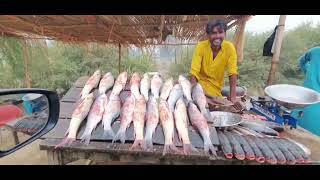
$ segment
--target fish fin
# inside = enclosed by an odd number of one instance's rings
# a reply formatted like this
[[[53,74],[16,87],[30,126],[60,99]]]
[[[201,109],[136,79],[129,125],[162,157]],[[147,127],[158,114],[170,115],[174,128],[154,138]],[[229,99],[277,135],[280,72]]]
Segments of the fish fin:
[[[163,152],[162,156],[163,154],[163,156],[169,152],[176,153],[182,154],[181,153],[181,151],[173,144],[166,144],[168,145],[164,145]]]
[[[65,136],[67,136],[69,134],[69,130],[70,128],[69,126],[64,135]]]
[[[103,133],[103,139],[113,139],[115,135],[114,134],[113,130],[111,129],[105,129]]]
[[[204,144],[204,150],[205,154],[209,155],[210,153],[210,151],[212,155],[217,157],[216,150],[214,146],[210,143],[208,144]]]
[[[83,136],[82,134],[81,141],[80,142],[85,144],[87,147],[89,145],[91,137],[91,134],[84,134]]]
[[[120,140],[121,143],[124,144],[126,139],[126,137],[125,130],[119,129],[119,130],[114,137],[112,143],[113,143],[118,140]]]
[[[142,150],[146,150],[146,148],[145,141],[141,140],[138,140],[136,139],[133,144],[130,148],[129,150],[135,150],[139,148],[137,147],[141,147]]]
[[[188,155],[194,153],[198,153],[199,151],[195,148],[191,145],[193,144],[183,144],[183,151],[185,155]]]
[[[54,149],[56,149],[63,146],[67,145],[68,147],[74,140],[75,142],[75,139],[66,137],[67,138],[64,138],[62,142],[57,145],[56,145]]]

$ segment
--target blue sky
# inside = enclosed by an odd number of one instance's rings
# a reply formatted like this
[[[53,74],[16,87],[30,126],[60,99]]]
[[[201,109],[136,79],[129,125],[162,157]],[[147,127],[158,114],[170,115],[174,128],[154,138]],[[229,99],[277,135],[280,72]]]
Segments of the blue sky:
[[[251,18],[247,23],[246,27],[246,31],[248,31],[258,33],[270,30],[273,30],[274,28],[278,23],[279,19],[279,15],[256,15]],[[315,25],[320,24],[320,15],[287,15],[286,19],[285,30],[291,29],[295,27],[304,22],[310,21],[311,22]]]

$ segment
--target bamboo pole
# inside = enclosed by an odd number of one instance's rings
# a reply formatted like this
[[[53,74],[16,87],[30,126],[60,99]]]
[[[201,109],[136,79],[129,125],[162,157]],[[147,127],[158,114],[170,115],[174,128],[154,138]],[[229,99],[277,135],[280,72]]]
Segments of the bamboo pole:
[[[119,75],[121,72],[121,44],[120,43],[118,44],[119,50],[119,54],[118,67]]]
[[[280,52],[281,48],[282,41],[283,39],[284,29],[286,17],[286,15],[280,15],[279,22],[278,21],[279,28],[278,26],[277,32],[275,38],[275,50],[272,58],[272,62],[271,67],[270,69],[268,78],[267,83],[268,86],[273,84],[274,82],[276,73],[278,68]]]
[[[31,83],[30,79],[29,66],[28,61],[29,63],[29,55],[26,45],[27,47],[27,44],[25,40],[21,40],[22,44],[23,52],[24,61],[25,65],[25,79],[26,77],[25,81],[27,88],[31,88]]]

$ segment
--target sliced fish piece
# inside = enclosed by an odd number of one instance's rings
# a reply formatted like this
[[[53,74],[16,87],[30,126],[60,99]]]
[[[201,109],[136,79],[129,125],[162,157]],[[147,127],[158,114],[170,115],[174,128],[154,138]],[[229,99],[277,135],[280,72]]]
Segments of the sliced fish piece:
[[[244,152],[246,156],[246,159],[250,160],[254,160],[255,159],[255,155],[253,150],[246,140],[245,138],[240,135],[237,134],[233,134],[233,135],[235,138],[240,144],[243,149]]]
[[[248,135],[248,138],[251,138],[255,143],[261,151],[262,152],[264,157],[265,157],[266,161],[267,162],[271,164],[277,164],[277,159],[272,151],[267,144],[263,141],[262,142],[262,138],[249,137]]]
[[[270,140],[272,138],[264,138],[260,140],[264,141],[264,142],[268,145],[274,154],[277,159],[277,162],[280,164],[284,164],[286,163],[286,159],[284,155],[274,143]]]
[[[227,137],[220,131],[217,132],[219,140],[220,141],[222,150],[226,158],[229,159],[233,158],[232,148],[230,143]]]
[[[240,144],[236,139],[234,136],[234,134],[226,131],[224,133],[230,142],[231,144],[234,155],[238,160],[244,160],[245,158],[245,154]]]
[[[255,160],[260,163],[264,163],[265,161],[265,156],[264,158],[263,154],[256,144],[252,139],[252,138],[247,137],[249,136],[244,136],[244,137],[254,152],[255,156]]]

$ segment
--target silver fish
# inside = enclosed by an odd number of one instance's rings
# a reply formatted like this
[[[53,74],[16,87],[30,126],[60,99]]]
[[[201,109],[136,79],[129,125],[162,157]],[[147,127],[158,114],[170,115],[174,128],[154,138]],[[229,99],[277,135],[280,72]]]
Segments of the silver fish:
[[[102,78],[99,84],[99,94],[105,93],[107,91],[113,86],[114,82],[115,81],[113,76],[111,72],[109,72],[105,74]]]
[[[153,135],[159,122],[159,108],[158,103],[154,96],[150,94],[147,106],[147,118],[146,123],[145,142],[148,149],[152,149],[153,147],[153,143],[152,138],[153,140]]]
[[[74,111],[72,115],[72,116],[69,127],[65,134],[65,136],[67,136],[62,142],[55,147],[56,148],[57,148],[66,144],[69,145],[74,141],[76,140],[77,133],[80,126],[82,122],[87,116],[89,112],[94,100],[94,96],[93,93],[91,93],[88,95],[83,99],[81,99],[78,105]]]
[[[130,125],[133,119],[133,116],[135,104],[135,100],[134,95],[131,94],[130,96],[126,98],[125,103],[124,103],[121,111],[120,120],[120,127],[112,142],[113,144],[116,140],[120,139],[121,143],[123,143],[124,145],[126,138],[126,130]]]
[[[204,150],[206,154],[209,154],[209,150],[211,152],[213,156],[217,156],[216,151],[216,150],[213,145],[210,138],[210,133],[209,128],[207,122],[205,118],[198,109],[196,105],[194,103],[190,102],[189,103],[188,110],[188,114],[192,125],[196,127],[200,133],[203,139],[204,143]]]
[[[168,78],[163,85],[161,89],[160,98],[163,100],[167,100],[171,91],[173,87],[173,78]]]
[[[184,96],[187,100],[188,101],[192,101],[191,92],[191,87],[192,89],[190,81],[185,77],[183,75],[179,75],[179,82],[182,87],[182,88],[184,95]]]
[[[144,141],[143,142],[144,136],[143,137],[144,129],[145,120],[146,108],[146,102],[144,96],[141,95],[137,97],[136,100],[133,116],[133,122],[135,138],[134,142],[131,148],[132,149],[136,149],[139,145],[143,150],[147,148],[146,147]]]
[[[174,111],[174,116],[176,128],[177,129],[180,140],[183,142],[183,151],[185,155],[191,154],[193,152],[198,152],[192,145],[189,138],[188,127],[187,119],[188,119],[187,111],[186,106],[182,98],[183,97],[180,97],[176,104]]]
[[[159,99],[160,94],[160,90],[163,84],[162,77],[161,79],[160,75],[156,74],[152,77],[151,82],[151,92],[155,98],[155,99]]]
[[[143,77],[140,84],[140,91],[143,96],[144,96],[146,101],[148,101],[149,95],[150,84],[151,84],[149,75],[147,74],[149,73],[145,73],[143,76]]]
[[[130,89],[132,93],[135,97],[136,98],[140,96],[140,89],[139,91],[140,83],[141,79],[139,73],[135,72],[137,73],[133,73],[133,74],[130,81]]]
[[[111,127],[112,122],[119,117],[121,108],[121,102],[119,96],[115,96],[111,94],[109,98],[109,101],[105,103],[105,109],[102,122],[104,130],[103,137],[106,139],[110,138],[114,138],[114,133]]]
[[[91,135],[92,131],[96,128],[98,124],[102,119],[104,111],[104,107],[105,101],[108,101],[106,94],[102,94],[97,97],[92,106],[88,115],[86,127],[80,139],[81,139],[81,142],[85,142],[85,143],[87,146],[90,142]]]
[[[209,110],[209,108],[207,102],[206,97],[203,90],[201,85],[198,83],[193,87],[192,92],[192,97],[195,102],[198,106],[201,112],[207,120],[208,121],[213,122],[214,120]]]
[[[119,74],[114,84],[111,94],[114,96],[115,96],[119,95],[121,91],[125,88],[127,80],[127,72],[123,72]]]
[[[168,100],[169,107],[171,112],[174,112],[175,105],[179,98],[182,97],[183,97],[183,93],[182,88],[180,84],[175,84],[177,85],[174,85],[170,93]]]
[[[80,98],[82,99],[86,97],[93,89],[97,87],[101,78],[101,72],[102,71],[99,70],[95,71],[93,75],[88,79],[80,94],[81,97]]]
[[[165,140],[164,148],[163,151],[163,155],[164,155],[170,150],[174,151],[172,152],[176,152],[181,153],[173,143],[174,133],[174,121],[172,113],[169,109],[168,103],[166,101],[162,100],[160,100],[159,107],[160,121],[163,129]]]

